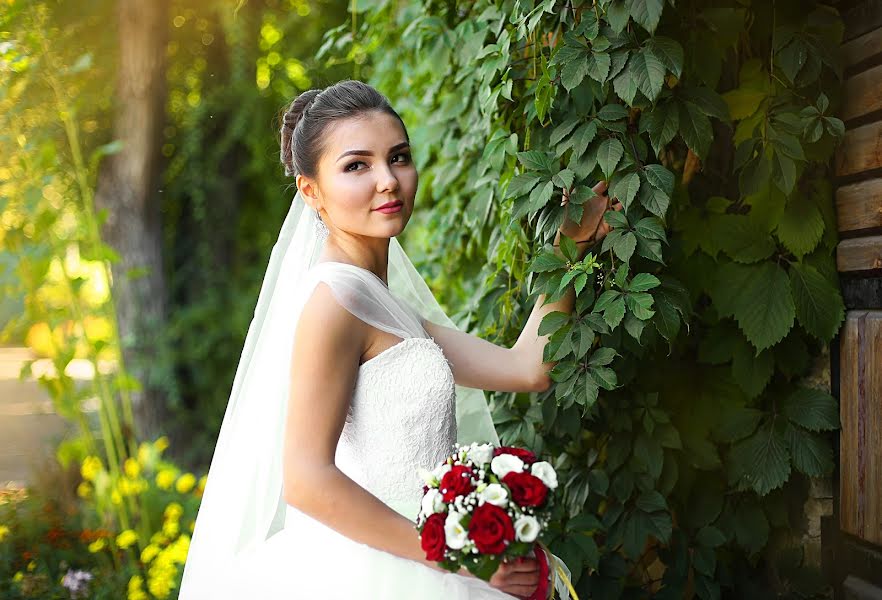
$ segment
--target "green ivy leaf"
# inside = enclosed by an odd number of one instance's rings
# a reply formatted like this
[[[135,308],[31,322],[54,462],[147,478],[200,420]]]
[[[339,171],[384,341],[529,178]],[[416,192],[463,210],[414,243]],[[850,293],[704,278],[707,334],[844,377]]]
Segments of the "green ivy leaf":
[[[624,148],[617,138],[608,138],[602,142],[598,150],[598,163],[605,176],[609,178],[615,169],[624,154]]]
[[[579,85],[590,72],[592,60],[588,57],[584,56],[574,60],[568,61],[565,63],[561,72],[561,83],[568,92],[571,91]]]
[[[546,272],[564,268],[566,266],[566,262],[564,258],[552,252],[543,252],[536,256],[530,266],[530,269],[536,272]]]
[[[770,381],[774,372],[774,360],[772,350],[766,349],[756,355],[750,343],[739,336],[739,340],[735,347],[732,365],[732,370],[735,380],[749,398],[754,398],[759,395]]]
[[[811,431],[834,430],[840,427],[838,403],[835,398],[829,394],[821,390],[810,388],[799,388],[780,403],[781,412],[792,422]]]
[[[544,316],[540,324],[537,334],[541,336],[553,333],[562,327],[570,321],[571,315],[560,311],[552,311]]]
[[[533,174],[520,174],[513,177],[510,181],[506,190],[506,197],[518,197],[530,192],[541,179],[540,177]]]
[[[823,218],[815,203],[810,198],[795,194],[790,197],[777,225],[776,234],[783,244],[799,258],[812,251],[820,241],[823,235],[825,227]]]
[[[644,172],[646,179],[650,185],[670,196],[673,192],[675,180],[673,173],[663,166],[658,164],[652,164],[644,166]]]
[[[640,185],[640,179],[637,173],[631,172],[615,181],[611,187],[610,192],[611,196],[618,199],[622,204],[625,211],[627,211],[630,204],[638,192]]]
[[[655,36],[648,41],[648,46],[657,57],[664,63],[665,67],[675,75],[679,79],[682,74],[682,69],[684,58],[683,47],[675,40],[661,36]]]
[[[775,243],[770,234],[748,217],[744,215],[726,214],[718,216],[718,222],[725,232],[725,235],[719,237],[719,243],[722,250],[735,261],[743,263],[751,263],[766,259],[773,254],[776,248]]]
[[[623,261],[627,263],[630,259],[636,247],[636,237],[633,232],[626,232],[618,238],[613,245],[612,248],[615,254]]]
[[[639,90],[652,102],[657,98],[664,83],[665,72],[665,68],[661,61],[655,56],[649,48],[644,48],[640,51],[632,54],[627,67]],[[636,4],[643,4],[641,1]]]
[[[842,297],[838,289],[830,284],[828,280],[811,265],[804,263],[794,263],[790,270],[790,281],[796,310],[796,314],[799,321],[808,332],[822,342],[828,342],[835,336],[845,315],[845,308]]]
[[[706,159],[708,150],[713,137],[711,125],[707,116],[694,104],[688,101],[679,103],[679,131],[685,143],[699,158]]]
[[[787,275],[781,267],[774,263],[766,262],[748,266],[731,263],[725,264],[718,269],[712,288],[712,297],[721,315],[734,317],[750,342],[759,350],[770,347],[782,339],[792,327],[795,316],[795,308]]]
[[[792,425],[788,425],[785,432],[785,436],[790,449],[793,466],[801,472],[810,477],[821,477],[830,475],[834,467],[832,449],[828,441],[822,438],[819,434],[807,432]]]
[[[649,211],[660,218],[664,218],[670,203],[670,197],[663,191],[650,185],[641,185],[638,197],[640,204]]]
[[[660,280],[655,276],[649,273],[639,273],[633,277],[626,287],[625,290],[632,292],[645,292],[658,286],[661,284]]]
[[[599,83],[603,84],[608,79],[611,63],[611,58],[609,54],[602,52],[592,52],[589,56],[586,63],[586,74]]]
[[[662,13],[663,5],[663,0],[639,0],[631,4],[631,17],[651,34],[655,31]]]
[[[730,451],[731,475],[737,476],[740,483],[753,490],[762,497],[785,483],[790,476],[790,458],[785,440],[780,432],[770,423],[763,426],[752,436],[734,445]]]

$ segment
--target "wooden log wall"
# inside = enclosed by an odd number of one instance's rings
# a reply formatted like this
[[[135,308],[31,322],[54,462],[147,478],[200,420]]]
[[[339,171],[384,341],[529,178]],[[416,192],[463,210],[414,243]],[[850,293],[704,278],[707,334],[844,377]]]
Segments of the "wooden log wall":
[[[846,40],[842,47],[845,72],[843,103],[840,115],[846,125],[846,134],[835,160],[836,190],[835,196],[840,242],[837,248],[837,263],[847,308],[846,321],[840,333],[838,355],[840,415],[841,419],[838,499],[839,529],[873,547],[882,547],[882,2],[869,0],[859,3],[846,17]],[[856,566],[854,561],[848,561],[843,575]]]

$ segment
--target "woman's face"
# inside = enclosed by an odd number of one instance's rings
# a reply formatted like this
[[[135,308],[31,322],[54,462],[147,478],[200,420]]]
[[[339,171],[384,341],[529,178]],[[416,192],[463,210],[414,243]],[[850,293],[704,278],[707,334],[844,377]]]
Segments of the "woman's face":
[[[344,120],[330,127],[324,154],[319,160],[317,181],[308,181],[300,186],[304,196],[318,196],[309,200],[310,204],[318,210],[332,234],[350,234],[369,237],[390,238],[399,234],[404,228],[412,213],[418,181],[418,176],[403,129],[395,116],[374,110],[358,118]],[[396,212],[384,212],[378,208],[394,200],[403,203]]]

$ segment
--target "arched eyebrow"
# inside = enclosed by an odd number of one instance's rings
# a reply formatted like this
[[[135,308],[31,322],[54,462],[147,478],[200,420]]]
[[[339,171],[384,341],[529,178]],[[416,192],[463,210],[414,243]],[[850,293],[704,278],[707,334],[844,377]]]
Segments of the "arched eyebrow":
[[[346,156],[351,155],[355,155],[370,156],[374,153],[368,150],[348,150],[342,154],[338,157],[337,162]],[[401,149],[406,148],[410,146],[408,142],[402,142],[391,147],[388,154],[391,154]]]

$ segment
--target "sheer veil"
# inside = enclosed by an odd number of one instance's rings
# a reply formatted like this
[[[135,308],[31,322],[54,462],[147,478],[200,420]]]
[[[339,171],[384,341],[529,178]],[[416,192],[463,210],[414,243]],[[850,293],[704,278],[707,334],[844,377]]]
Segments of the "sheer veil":
[[[298,317],[311,289],[308,284],[310,269],[316,262],[324,240],[316,231],[317,217],[303,200],[298,189],[272,251],[251,324],[247,334],[211,463],[184,570],[179,598],[183,600],[206,600],[224,597],[225,576],[244,553],[254,550],[285,525],[286,506],[282,493],[282,454],[290,359]],[[388,281],[390,293],[425,319],[449,327],[456,327],[440,306],[397,240],[392,237],[389,249]],[[484,441],[499,443],[483,391],[456,385],[456,414],[459,442]]]

